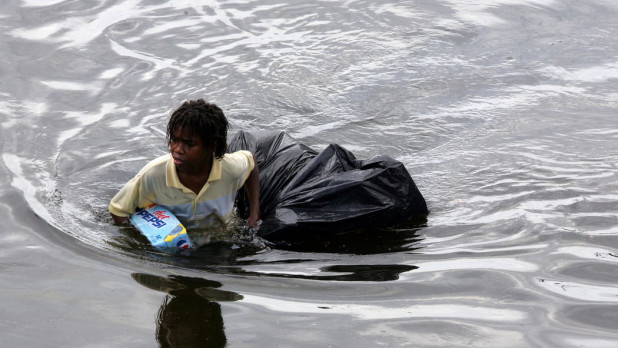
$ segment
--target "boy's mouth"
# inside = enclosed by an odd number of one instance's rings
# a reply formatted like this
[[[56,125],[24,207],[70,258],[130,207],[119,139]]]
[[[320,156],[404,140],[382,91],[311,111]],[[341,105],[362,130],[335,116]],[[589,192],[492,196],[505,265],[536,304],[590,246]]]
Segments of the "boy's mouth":
[[[184,163],[184,160],[181,159],[173,156],[173,160],[176,165],[180,165]]]

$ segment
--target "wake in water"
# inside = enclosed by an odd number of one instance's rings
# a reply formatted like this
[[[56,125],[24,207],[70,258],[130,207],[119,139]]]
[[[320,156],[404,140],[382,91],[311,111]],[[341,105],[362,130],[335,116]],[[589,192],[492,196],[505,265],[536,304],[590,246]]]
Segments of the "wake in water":
[[[161,303],[161,322],[191,301],[225,318],[225,336],[232,345],[316,346],[343,341],[347,346],[388,345],[499,347],[544,346],[616,347],[616,306],[618,142],[616,79],[618,75],[618,9],[616,1],[504,0],[489,2],[461,0],[427,1],[185,1],[62,1],[22,0],[0,8],[3,79],[0,88],[2,171],[7,177],[1,208],[16,221],[2,232],[7,316],[22,319],[4,339],[16,346],[33,338],[30,328],[47,328],[59,318],[72,319],[71,328],[80,328],[93,319],[106,340],[112,331],[132,341],[138,331],[152,341],[153,334],[135,317],[153,302],[158,305],[146,315],[150,319]],[[283,130],[314,149],[322,150],[330,143],[339,144],[363,159],[386,153],[405,164],[426,199],[432,214],[420,224],[364,234],[337,234],[327,243],[317,237],[302,250],[275,249],[239,228],[232,239],[214,243],[184,257],[154,251],[135,229],[113,227],[106,209],[110,199],[149,159],[168,152],[163,139],[168,114],[183,100],[203,98],[225,106],[234,130]],[[75,331],[52,334],[59,346],[75,343]],[[308,329],[316,335],[295,338],[288,333]],[[97,315],[87,312],[75,303],[95,304]],[[40,237],[63,235],[68,242],[49,245],[59,239]],[[225,301],[227,290],[231,300],[216,306],[204,301]],[[50,344],[47,335],[31,345]],[[23,308],[26,295],[36,307]],[[110,262],[108,256],[122,255],[121,262]],[[166,297],[186,295],[187,303]],[[41,265],[63,270],[56,274]]]

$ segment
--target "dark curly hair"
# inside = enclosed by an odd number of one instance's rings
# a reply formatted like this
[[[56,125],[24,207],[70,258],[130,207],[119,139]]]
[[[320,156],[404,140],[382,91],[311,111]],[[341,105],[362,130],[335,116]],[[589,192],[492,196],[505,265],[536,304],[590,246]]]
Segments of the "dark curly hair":
[[[217,105],[206,102],[202,99],[188,101],[184,103],[172,113],[167,128],[166,136],[168,147],[171,143],[171,139],[176,130],[180,128],[188,130],[199,137],[205,147],[210,147],[214,149],[215,158],[221,159],[225,153],[227,148],[227,132],[229,128],[229,124],[223,112]]]

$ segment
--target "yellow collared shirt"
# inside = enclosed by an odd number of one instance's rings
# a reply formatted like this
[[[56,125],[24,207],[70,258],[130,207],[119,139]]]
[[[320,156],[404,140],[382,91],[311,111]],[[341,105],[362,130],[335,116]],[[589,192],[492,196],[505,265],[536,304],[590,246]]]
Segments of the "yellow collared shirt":
[[[157,203],[166,207],[174,214],[187,229],[201,229],[224,228],[232,215],[236,193],[244,184],[255,165],[252,154],[247,151],[239,151],[231,154],[225,154],[221,160],[214,158],[210,174],[206,183],[198,194],[185,187],[179,180],[173,160],[170,154],[159,157],[150,162],[114,196],[109,206],[109,210],[112,214],[123,217],[127,217],[134,213],[137,208],[143,208],[153,203]]]

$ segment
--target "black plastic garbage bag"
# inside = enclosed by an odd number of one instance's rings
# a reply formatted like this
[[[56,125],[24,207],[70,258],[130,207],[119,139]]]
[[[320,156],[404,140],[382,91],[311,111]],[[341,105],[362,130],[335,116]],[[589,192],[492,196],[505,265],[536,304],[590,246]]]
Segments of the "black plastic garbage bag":
[[[387,156],[380,156],[367,160],[357,160],[351,152],[333,143],[319,153],[300,143],[285,133],[261,131],[252,133],[241,131],[233,137],[228,146],[228,151],[248,150],[256,154],[260,176],[260,199],[262,224],[258,233],[265,239],[278,244],[291,244],[301,241],[308,236],[386,227],[405,223],[428,214],[426,202],[402,163]],[[248,202],[243,191],[237,195],[237,207],[240,215],[245,218],[248,214]]]

